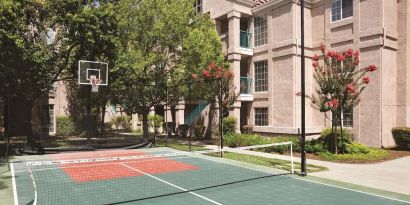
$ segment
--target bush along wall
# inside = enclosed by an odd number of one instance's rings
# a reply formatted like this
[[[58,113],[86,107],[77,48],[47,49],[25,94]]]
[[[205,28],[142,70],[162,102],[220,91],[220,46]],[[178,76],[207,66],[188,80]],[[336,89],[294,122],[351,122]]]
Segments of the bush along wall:
[[[393,137],[398,148],[401,149],[410,150],[410,127],[396,127],[398,128],[393,128],[392,131]]]
[[[80,131],[77,128],[76,124],[73,118],[65,116],[60,116],[56,118],[56,134],[62,136],[71,136],[79,134]]]

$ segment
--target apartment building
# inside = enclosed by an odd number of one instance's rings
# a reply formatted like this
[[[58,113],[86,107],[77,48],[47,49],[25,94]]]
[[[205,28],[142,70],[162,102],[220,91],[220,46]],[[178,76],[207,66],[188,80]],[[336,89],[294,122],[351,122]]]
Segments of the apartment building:
[[[360,67],[375,64],[380,70],[369,74],[371,82],[364,92],[360,105],[350,111],[345,111],[343,125],[353,131],[356,140],[367,145],[377,147],[390,147],[395,145],[391,132],[391,127],[402,126],[410,126],[410,43],[407,39],[410,31],[410,0],[305,0],[305,27],[306,69],[306,94],[314,93],[315,84],[310,60],[314,54],[320,54],[319,46],[322,42],[329,49],[341,52],[349,48],[358,49],[361,54]],[[295,94],[300,91],[300,57],[300,4],[298,0],[197,0],[195,6],[198,12],[209,14],[215,23],[223,44],[223,51],[226,55],[235,76],[235,87],[241,94],[229,113],[238,119],[237,130],[246,125],[254,126],[252,131],[271,135],[298,134],[301,123],[300,97]],[[306,108],[306,131],[308,135],[317,135],[325,127],[331,125],[323,114],[313,109],[307,101]]]

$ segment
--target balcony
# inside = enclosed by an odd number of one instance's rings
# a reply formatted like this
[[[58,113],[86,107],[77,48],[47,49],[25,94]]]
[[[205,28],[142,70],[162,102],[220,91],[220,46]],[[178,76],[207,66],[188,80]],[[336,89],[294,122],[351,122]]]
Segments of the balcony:
[[[246,31],[241,30],[240,33],[240,53],[247,56],[253,56],[253,49],[251,47],[251,33],[250,33]]]
[[[240,47],[243,48],[250,48],[250,45],[251,33],[250,33],[246,31],[241,30],[240,33]]]
[[[240,77],[240,94],[252,94],[252,79],[248,77]]]
[[[240,77],[240,93],[239,100],[242,101],[253,101],[252,86],[252,78],[246,77]]]

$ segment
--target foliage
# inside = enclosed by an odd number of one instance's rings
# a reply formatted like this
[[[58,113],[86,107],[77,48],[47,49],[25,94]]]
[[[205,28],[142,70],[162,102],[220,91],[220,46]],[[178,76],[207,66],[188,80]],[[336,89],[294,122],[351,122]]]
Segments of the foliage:
[[[253,126],[249,125],[244,125],[246,126],[242,126],[242,133],[247,134],[252,134],[253,132]]]
[[[370,81],[369,77],[365,76],[368,72],[372,72],[377,69],[375,65],[371,65],[357,70],[360,61],[359,58],[359,52],[358,50],[354,52],[350,49],[343,53],[341,53],[334,51],[327,51],[324,45],[322,43],[321,48],[324,64],[319,66],[319,58],[316,54],[313,58],[314,78],[317,84],[316,93],[310,97],[313,107],[321,112],[325,113],[330,111],[332,114],[332,128],[342,125],[341,118],[343,110],[351,110],[360,103],[360,96],[366,86]],[[333,147],[328,147],[330,151],[337,153],[338,143],[337,135],[333,134]],[[331,131],[335,134],[335,129]]]
[[[254,134],[252,135],[246,134],[232,133],[224,136],[224,143],[226,146],[233,147],[239,147],[256,145],[267,144],[269,143],[267,139],[266,138],[259,135]]]
[[[205,126],[201,125],[194,125],[194,134],[195,138],[200,139],[202,139],[204,135],[205,130]]]
[[[270,167],[273,168],[286,170],[290,171],[292,167],[290,162],[286,160],[275,159],[258,156],[244,154],[229,152],[225,152],[223,157],[229,159],[235,160],[248,163],[253,164]],[[307,170],[309,173],[327,170],[327,168],[320,166],[309,164],[307,164]],[[294,163],[295,167],[293,168],[296,170],[300,169],[300,164],[298,163]]]
[[[82,131],[78,131],[80,130],[76,125],[76,123],[74,119],[70,117],[64,116],[60,116],[56,117],[56,134],[62,136],[73,136],[77,135]]]
[[[159,128],[162,126],[163,122],[163,117],[159,115],[148,115],[149,126],[154,129],[155,133],[159,132],[158,131],[158,127]]]
[[[120,116],[114,117],[112,121],[116,128],[116,129],[120,129],[129,130],[131,129],[131,116],[123,115]]]
[[[310,141],[306,142],[306,151],[309,153],[325,153],[332,149],[328,148],[334,146],[334,138],[335,138],[331,128],[326,128],[328,129],[323,130],[320,137],[318,139],[314,139]],[[346,130],[344,128],[342,131],[342,136],[341,140],[339,140],[338,141],[337,145],[339,146],[336,148],[346,154],[359,154],[357,153],[365,154],[369,152],[368,148],[365,146],[358,143],[353,142],[351,134]],[[340,128],[337,128],[335,134],[338,137],[336,138],[340,139]]]
[[[229,116],[224,118],[223,119],[223,133],[226,134],[230,134],[235,133],[236,129],[236,125],[237,121],[235,117],[231,116]]]
[[[197,16],[190,0],[171,1],[165,0],[159,0],[155,1],[147,0],[124,0],[119,2],[119,13],[120,37],[117,41],[119,58],[114,71],[119,78],[116,84],[117,98],[128,113],[138,113],[143,115],[143,129],[144,137],[147,137],[148,129],[147,116],[151,107],[159,105],[167,100],[167,93],[171,106],[174,106],[182,97],[186,95],[187,85],[187,81],[191,76],[189,70],[194,66],[198,66],[197,62],[192,62],[188,60],[191,55],[195,53],[191,49],[197,49],[201,42],[207,39],[192,37],[193,33],[207,36],[210,30],[215,30],[212,24],[209,24],[210,19],[204,21],[202,15]],[[207,45],[213,50],[217,50],[220,55],[220,50],[216,44]],[[200,61],[204,60],[200,54],[199,56]]]
[[[410,150],[410,128],[408,127],[396,127],[398,128],[393,128],[392,131],[393,137],[398,148]]]
[[[178,127],[179,132],[178,135],[179,133],[182,137],[186,138],[184,137],[187,137],[190,129],[190,125],[186,124],[180,124]]]
[[[350,163],[367,162],[378,161],[383,160],[388,158],[389,154],[389,152],[385,150],[381,149],[373,148],[367,148],[369,152],[365,153],[358,153],[346,154],[338,155],[327,152],[323,152],[318,155],[321,159],[329,161],[352,162]]]

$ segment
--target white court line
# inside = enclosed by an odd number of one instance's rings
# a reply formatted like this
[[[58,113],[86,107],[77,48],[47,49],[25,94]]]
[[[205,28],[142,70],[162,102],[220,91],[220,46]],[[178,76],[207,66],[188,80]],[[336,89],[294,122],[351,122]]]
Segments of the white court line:
[[[34,172],[40,171],[55,170],[60,170],[64,168],[75,168],[90,167],[94,167],[110,165],[114,165],[121,164],[119,160],[118,161],[114,161],[111,163],[94,164],[75,166],[71,166],[55,167],[36,169],[31,170]],[[144,161],[129,161],[132,162],[149,162],[157,160],[162,160],[166,159],[171,160],[189,158],[193,158],[189,156],[178,156],[175,158],[162,158],[148,159],[144,159]],[[15,173],[26,172],[28,171],[25,169],[21,170],[14,171]],[[80,162],[79,164],[81,164]]]
[[[300,180],[310,182],[322,185],[338,188],[346,190],[360,193],[364,194],[378,197],[387,199],[396,201],[405,203],[410,204],[410,202],[398,199],[393,198],[380,195],[370,193],[363,191],[356,190],[339,186],[323,183],[310,180],[306,179],[299,178],[295,177],[291,177],[298,180]]]
[[[181,190],[203,199],[217,205],[224,205],[208,198],[198,194],[190,191],[184,188],[183,188],[171,183],[159,178],[149,174],[137,169],[122,163],[120,164],[128,168],[143,174],[147,176],[152,178],[169,185]]]
[[[351,189],[334,185],[318,182],[306,179],[298,178],[299,177],[289,176],[294,179],[299,180],[310,182],[322,185],[327,186],[338,188],[354,192],[363,193],[361,194],[369,195],[381,198],[383,198],[395,201],[402,202],[409,204],[410,204],[410,202],[385,196],[374,194],[362,191]],[[226,164],[243,168],[252,170],[266,173],[271,174],[275,174],[264,170],[260,170],[255,168],[247,167],[242,165],[229,163],[230,162],[224,162],[217,160],[211,159],[207,157],[197,157],[195,158],[203,159],[215,162],[220,162],[218,163]],[[277,176],[281,176],[285,177],[283,175],[279,175]]]
[[[10,165],[10,166],[12,178],[13,193],[14,199],[14,203],[15,205],[19,205],[17,193],[17,189],[15,179],[14,169],[14,165],[12,161]]]

